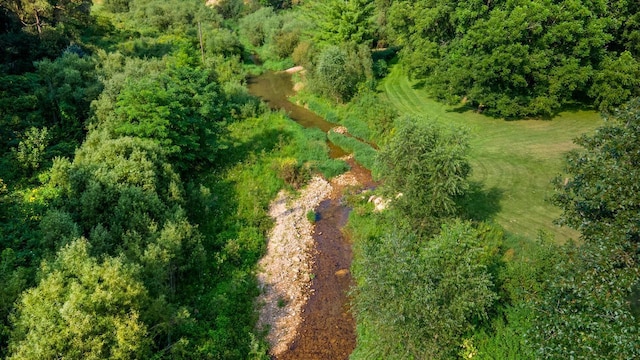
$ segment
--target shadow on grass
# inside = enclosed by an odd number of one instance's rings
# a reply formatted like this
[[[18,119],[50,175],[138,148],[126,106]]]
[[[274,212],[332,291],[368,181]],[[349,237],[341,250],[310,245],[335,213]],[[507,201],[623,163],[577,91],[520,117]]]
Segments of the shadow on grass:
[[[458,106],[447,110],[447,112],[452,112],[461,114],[464,113],[471,111],[476,112],[478,111],[478,108],[473,106],[467,105],[460,105]]]
[[[413,84],[411,85],[412,89],[425,89],[426,85],[426,81],[424,80],[418,80]]]
[[[473,181],[475,182],[471,182],[470,187],[465,197],[460,202],[463,216],[471,220],[480,221],[486,221],[492,219],[502,209],[500,203],[504,195],[504,191],[496,187],[492,187],[487,190],[482,183]]]
[[[285,130],[273,129],[268,129],[255,135],[248,139],[242,139],[241,141],[237,141],[233,146],[225,150],[222,161],[218,164],[220,168],[225,169],[248,158],[252,154],[258,154],[261,152],[269,152],[273,150],[281,143],[287,144],[293,138],[293,134]]]
[[[494,109],[488,108],[481,109],[479,107],[466,104],[461,104],[445,111],[462,114],[469,112],[479,113],[487,117],[497,119],[502,119],[506,121],[531,120],[550,121],[556,118],[562,113],[576,113],[582,111],[594,111],[596,110],[594,106],[579,102],[575,102],[570,104],[566,104],[561,107],[554,109],[549,113],[529,116],[508,116],[506,117],[497,113]]]

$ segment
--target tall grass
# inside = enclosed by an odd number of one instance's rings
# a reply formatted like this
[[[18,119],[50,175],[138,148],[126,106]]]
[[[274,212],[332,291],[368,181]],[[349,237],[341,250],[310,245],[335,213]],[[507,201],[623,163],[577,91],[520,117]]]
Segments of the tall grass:
[[[353,154],[356,161],[369,170],[373,170],[375,165],[375,160],[377,155],[377,151],[367,144],[360,141],[355,138],[333,131],[329,131],[327,134],[329,140],[346,151]]]

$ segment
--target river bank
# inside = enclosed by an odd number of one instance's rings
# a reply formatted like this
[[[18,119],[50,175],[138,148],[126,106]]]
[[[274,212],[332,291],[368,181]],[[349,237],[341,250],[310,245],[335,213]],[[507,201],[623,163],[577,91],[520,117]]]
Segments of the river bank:
[[[345,158],[351,170],[331,180],[315,177],[297,195],[282,191],[271,204],[270,213],[275,223],[267,244],[267,254],[260,260],[258,278],[262,291],[257,301],[260,311],[258,328],[267,331],[267,339],[270,345],[270,355],[276,359],[347,359],[356,346],[355,323],[349,308],[348,290],[353,284],[350,272],[352,257],[351,244],[341,231],[347,220],[350,209],[342,202],[345,190],[353,187],[364,188],[373,186],[370,172],[359,165],[339,147],[328,141],[331,158]],[[285,72],[277,73],[269,72],[248,81],[249,92],[267,102],[271,108],[285,110],[291,119],[306,127],[317,127],[326,133],[336,127],[311,111],[290,102],[287,98],[295,94],[290,73]]]

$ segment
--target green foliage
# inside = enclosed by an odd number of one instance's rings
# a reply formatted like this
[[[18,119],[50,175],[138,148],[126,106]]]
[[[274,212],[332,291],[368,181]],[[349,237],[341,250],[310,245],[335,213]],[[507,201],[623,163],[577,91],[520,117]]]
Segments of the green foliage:
[[[506,121],[489,117],[476,111],[447,106],[434,100],[429,93],[407,78],[400,67],[396,65],[382,84],[384,91],[381,97],[389,100],[390,106],[403,115],[407,115],[433,123],[458,126],[468,128],[470,137],[470,162],[473,169],[470,179],[472,186],[465,200],[465,204],[476,204],[474,213],[468,215],[478,220],[494,218],[508,233],[534,240],[541,229],[553,235],[559,243],[577,237],[577,232],[571,228],[557,226],[552,223],[560,214],[559,209],[546,200],[553,195],[553,187],[549,181],[562,170],[562,154],[575,147],[572,141],[578,134],[590,133],[603,123],[599,114],[591,111],[574,111],[562,113],[551,121]]]
[[[359,342],[352,358],[379,358],[396,359],[419,358],[449,358],[456,354],[462,343],[463,337],[481,322],[488,318],[488,311],[497,297],[493,287],[493,281],[488,271],[491,247],[484,247],[480,233],[469,224],[456,221],[443,226],[440,234],[429,240],[415,237],[410,231],[388,230],[380,237],[358,237],[353,268],[358,287],[355,300],[356,317],[359,325]]]
[[[140,308],[148,299],[144,286],[136,279],[139,268],[127,264],[120,258],[105,259],[102,263],[89,256],[88,243],[84,238],[73,242],[63,249],[54,262],[43,266],[41,279],[37,287],[29,290],[21,296],[14,322],[15,327],[11,339],[9,359],[31,359],[35,358],[50,359],[62,356],[72,358],[98,358],[131,359],[146,358],[149,354],[149,342],[146,337],[147,329],[140,319]]]
[[[199,1],[130,0],[96,4],[103,28],[81,29],[84,42],[98,40],[99,44],[82,43],[65,48],[76,29],[65,28],[73,19],[63,19],[72,2],[58,1],[56,29],[50,21],[34,36],[20,30],[19,19],[4,8],[17,2],[0,2],[0,43],[11,52],[1,56],[0,175],[11,186],[0,189],[0,282],[0,356],[12,358],[248,358],[265,358],[266,345],[254,332],[254,299],[258,291],[252,269],[263,251],[269,220],[265,208],[283,184],[272,171],[273,157],[237,172],[236,178],[228,174],[221,154],[230,143],[224,138],[227,122],[262,113],[263,108],[239,86],[243,76],[238,59],[243,50],[234,32],[220,28],[222,18]],[[345,165],[327,160],[326,146],[315,133],[307,158],[318,157],[315,167]],[[234,195],[219,191],[225,187],[201,186],[206,169],[207,182],[237,182],[238,204]],[[23,73],[21,63],[14,61],[16,54],[36,61],[34,73]],[[310,138],[298,128],[299,143],[294,148],[301,153]],[[28,38],[34,49],[29,55],[18,44]],[[206,46],[204,60],[199,52],[199,27]],[[16,160],[23,161],[32,178],[17,170]],[[35,283],[32,276],[42,259],[47,259]],[[86,134],[86,140],[71,159],[59,156],[71,156]],[[189,180],[188,196],[179,173]],[[97,48],[102,45],[121,52],[108,52]],[[239,160],[254,164],[244,152]],[[50,53],[50,61],[33,55]],[[45,185],[33,187],[35,180]],[[53,159],[51,170],[47,160]]]
[[[63,246],[80,237],[81,235],[79,227],[75,222],[70,213],[57,209],[50,209],[43,217],[39,224],[41,229],[42,237],[41,241],[38,247],[43,250],[47,250],[53,254],[58,248]]]
[[[9,314],[14,311],[14,306],[21,293],[28,288],[28,284],[30,284],[32,276],[30,269],[21,265],[20,254],[10,248],[4,248],[0,254],[0,281],[3,285],[0,289],[0,315],[3,319],[0,323],[0,356],[6,357],[7,344],[11,334],[8,318]]]
[[[577,358],[587,358],[595,355],[616,358],[630,358],[639,356],[640,348],[633,339],[638,337],[637,312],[632,305],[637,295],[637,286],[640,276],[637,265],[637,243],[640,238],[639,222],[640,210],[638,206],[636,185],[633,180],[638,171],[637,163],[640,101],[636,98],[615,112],[613,122],[599,129],[593,135],[580,137],[576,141],[583,148],[572,152],[566,158],[566,172],[571,176],[564,181],[557,179],[556,184],[557,193],[553,201],[564,210],[560,222],[580,230],[583,243],[580,247],[570,246],[566,249],[568,261],[561,263],[554,277],[550,280],[548,293],[539,303],[540,312],[536,318],[530,336],[539,356],[559,358],[571,355]]]
[[[41,129],[31,127],[24,135],[22,139],[19,143],[15,154],[16,159],[22,168],[30,174],[38,170],[43,160],[45,154],[45,150],[50,140],[48,129],[45,127]]]
[[[362,142],[353,137],[331,131],[328,134],[329,140],[349,153],[353,153],[355,160],[367,169],[372,170],[376,164],[377,151],[369,145]]]
[[[1,75],[0,84],[0,119],[1,123],[0,132],[1,136],[0,141],[4,152],[8,147],[17,145],[18,140],[15,135],[26,132],[31,126],[42,127],[43,110],[39,105],[38,97],[35,92],[40,85],[38,76],[33,73],[27,73],[22,75]]]
[[[205,6],[203,2],[191,0],[179,1],[147,0],[133,0],[129,2],[129,12],[124,14],[123,20],[129,23],[129,26],[137,32],[147,35],[158,35],[164,33],[171,33],[182,36],[191,33],[193,43],[188,46],[192,48],[196,46],[197,32],[198,22],[218,24],[221,20],[219,15]]]
[[[436,220],[456,214],[457,210],[456,202],[468,188],[467,178],[472,170],[467,159],[469,148],[466,132],[453,128],[447,129],[408,118],[399,120],[395,133],[387,145],[379,153],[378,162],[380,175],[384,180],[388,195],[398,198],[392,203],[410,218],[418,228],[429,229],[437,228],[439,224]]]
[[[128,12],[130,7],[131,0],[103,0],[103,5],[105,9],[106,10],[113,13],[119,13]]]
[[[343,106],[337,106],[331,100],[317,96],[308,92],[298,92],[295,97],[295,101],[304,103],[307,108],[330,122],[338,123],[346,127],[349,133],[357,138],[372,143],[376,143],[380,144],[385,142],[389,136],[395,120],[397,116],[397,112],[390,103],[369,89],[361,89],[351,101]]]
[[[8,154],[9,147],[13,148],[14,157],[11,168],[24,170],[24,174],[30,177],[46,166],[48,161],[55,156],[70,156],[84,136],[84,128],[89,116],[89,104],[101,92],[101,86],[97,79],[94,60],[66,52],[53,61],[46,59],[35,63],[36,72],[17,75],[0,75],[0,94],[2,95],[0,115],[2,155]],[[11,172],[9,167],[3,171]]]
[[[364,45],[356,48],[347,45],[345,46],[330,46],[326,48],[319,54],[316,66],[310,80],[311,87],[317,92],[338,102],[345,102],[350,100],[357,92],[360,84],[372,78],[371,67],[371,58],[370,51]]]
[[[532,327],[527,335],[537,357],[560,358],[571,356],[581,359],[597,357],[618,358],[634,358],[640,354],[640,348],[635,340],[638,336],[637,313],[631,307],[630,303],[634,298],[640,276],[637,267],[629,263],[631,259],[620,253],[624,250],[612,244],[596,246],[585,244],[578,248],[572,246],[564,250],[568,253],[566,262],[559,264],[557,271],[548,281],[548,290],[537,305],[536,312]]]
[[[65,52],[64,54],[53,61],[45,60],[35,63],[36,71],[40,78],[41,86],[36,92],[41,102],[42,108],[48,110],[43,112],[47,117],[56,142],[60,139],[73,140],[77,143],[81,141],[84,134],[85,126],[89,117],[89,105],[98,95],[102,91],[102,87],[97,78],[95,68],[96,64],[93,58],[81,57],[74,53]],[[65,153],[61,155],[71,155]]]
[[[288,30],[280,29],[273,37],[273,45],[274,51],[279,58],[284,58],[289,56],[293,53],[297,46],[300,38],[300,33],[294,29]]]
[[[306,215],[307,218],[310,223],[313,224],[317,221],[317,213],[313,210],[309,210]]]
[[[640,169],[637,164],[637,155],[639,151],[640,123],[637,116],[640,111],[640,100],[635,99],[616,111],[608,124],[598,129],[594,135],[583,135],[575,141],[582,149],[572,151],[566,158],[565,170],[570,176],[565,182],[560,179],[556,180],[556,195],[553,201],[564,210],[559,223],[568,225],[580,231],[584,239],[591,242],[612,241],[636,244],[640,238],[640,205],[634,179],[640,175]]]
[[[60,30],[72,33],[90,24],[91,19],[89,15],[91,4],[91,0],[65,0],[61,1],[43,0],[19,0],[15,1],[3,1],[2,6],[5,9],[15,14],[23,25],[25,31],[36,33],[41,37],[46,34],[51,26],[54,30]]]
[[[361,91],[353,100],[349,105],[345,118],[344,123],[352,134],[360,138],[380,144],[390,135],[397,113],[390,103],[380,98],[379,94],[369,91]],[[365,125],[367,129],[359,132],[355,130],[353,125],[351,126],[351,119],[354,119],[361,124]]]
[[[243,48],[236,34],[230,30],[222,28],[211,30],[211,32],[206,36],[206,51],[210,54],[220,54],[229,57],[237,55],[241,55]]]
[[[331,45],[338,45],[346,43],[352,43],[370,45],[373,37],[373,18],[374,2],[370,0],[330,0],[328,1],[311,1],[306,12],[311,18],[314,25],[312,36],[317,42],[324,42]]]
[[[629,43],[623,45],[625,36],[614,37],[630,14],[615,8],[621,4],[608,4],[602,1],[584,2],[570,0],[555,2],[545,0],[533,1],[499,1],[488,4],[477,1],[424,1],[395,1],[390,8],[389,22],[399,45],[403,45],[402,60],[413,76],[424,80],[436,96],[451,103],[471,104],[479,109],[501,117],[514,118],[535,115],[553,116],[564,106],[577,102],[596,103],[604,108],[621,104],[636,92],[632,79],[638,71],[637,60],[629,61],[613,70],[611,62],[626,50],[632,50]],[[608,87],[616,90],[607,97],[600,92]]]
[[[201,169],[213,163],[218,149],[217,138],[222,130],[222,122],[226,117],[225,97],[211,72],[204,70],[185,67],[174,68],[170,67],[164,71],[126,82],[117,97],[113,116],[108,121],[108,125],[116,135],[135,136],[156,140],[166,149],[170,158],[181,172]]]
[[[240,16],[244,8],[244,0],[221,0],[216,2],[215,8],[218,12],[223,18],[228,19],[234,19]]]
[[[308,168],[305,168],[303,164],[299,164],[297,159],[291,158],[285,158],[280,161],[275,165],[277,173],[277,176],[287,184],[295,188],[295,189],[299,189],[303,185],[310,179],[310,173]]]
[[[247,37],[252,46],[258,47],[262,46],[279,25],[279,21],[271,7],[265,7],[267,8],[262,8],[242,18],[239,22],[240,30],[243,36]]]
[[[493,332],[488,333],[484,330],[475,333],[469,341],[474,346],[475,350],[473,358],[491,360],[503,359],[507,360],[536,359],[535,355],[527,341],[527,333],[531,328],[532,319],[535,317],[535,307],[524,303],[516,306],[508,307],[503,317],[499,317],[494,321],[493,328]],[[469,352],[461,356],[469,358]]]
[[[611,56],[604,59],[602,63],[602,69],[594,76],[594,83],[589,91],[589,95],[594,99],[594,103],[603,111],[619,106],[632,96],[638,96],[637,90],[640,85],[640,62],[632,56],[630,52],[626,51],[614,60]]]

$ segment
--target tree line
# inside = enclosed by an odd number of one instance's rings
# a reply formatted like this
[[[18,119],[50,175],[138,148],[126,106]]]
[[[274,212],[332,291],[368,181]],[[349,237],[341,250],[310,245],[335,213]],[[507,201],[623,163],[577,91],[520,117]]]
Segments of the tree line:
[[[65,1],[46,0],[40,1],[4,1],[0,2],[2,56],[0,68],[1,97],[0,208],[0,320],[0,356],[12,359],[95,358],[266,358],[266,348],[261,332],[255,329],[254,297],[259,293],[253,273],[270,225],[266,214],[269,198],[286,183],[275,176],[271,166],[261,176],[274,178],[265,192],[247,198],[241,193],[255,187],[256,177],[251,182],[226,179],[245,175],[241,171],[257,171],[253,152],[266,154],[302,151],[295,144],[319,144],[314,150],[322,154],[324,142],[311,140],[314,135],[299,132],[297,141],[289,136],[281,118],[271,120],[285,130],[279,139],[247,145],[230,135],[230,128],[248,119],[275,117],[244,89],[243,48],[236,33],[226,24],[224,10],[210,7],[199,1]],[[233,166],[247,162],[239,171]]]

